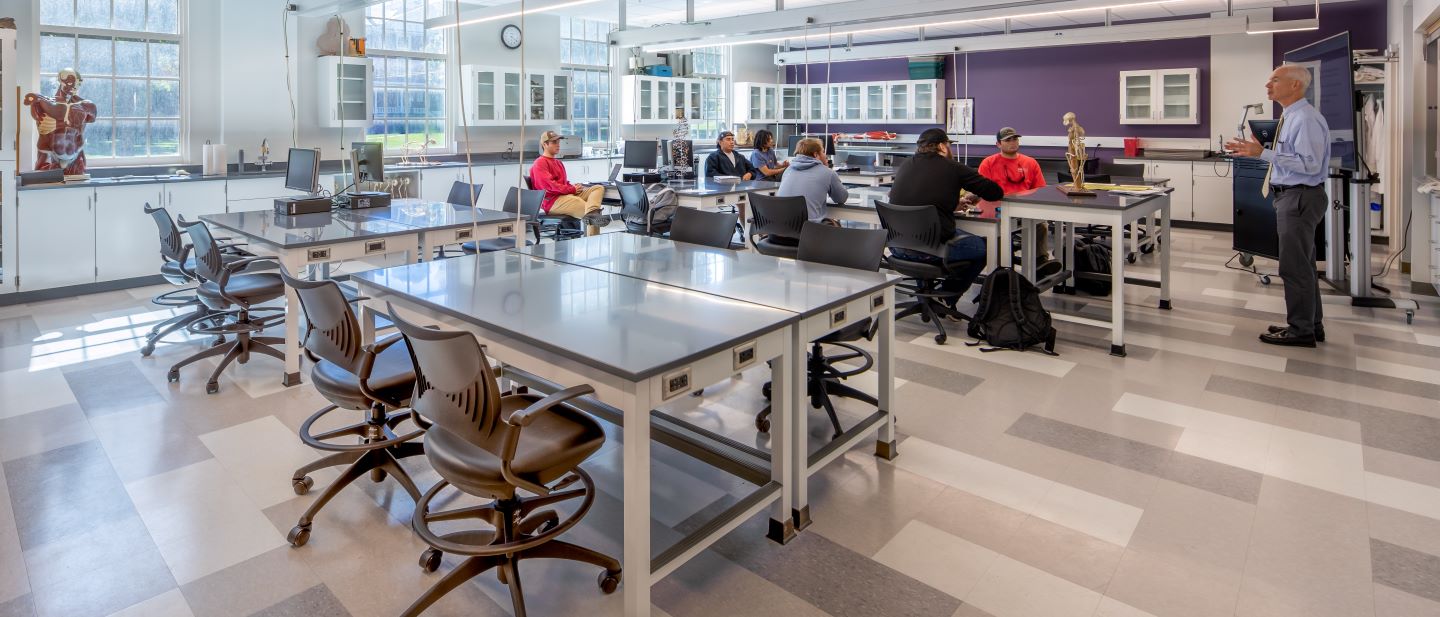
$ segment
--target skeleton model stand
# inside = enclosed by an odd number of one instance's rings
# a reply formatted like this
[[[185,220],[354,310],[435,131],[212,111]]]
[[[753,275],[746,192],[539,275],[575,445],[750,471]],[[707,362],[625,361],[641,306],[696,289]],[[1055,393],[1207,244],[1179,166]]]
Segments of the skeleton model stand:
[[[1097,193],[1085,189],[1084,179],[1084,168],[1087,158],[1085,142],[1085,131],[1078,123],[1076,116],[1073,112],[1068,112],[1062,117],[1063,125],[1067,127],[1068,144],[1066,156],[1071,173],[1072,183],[1060,184],[1059,188],[1068,196],[1093,196]]]

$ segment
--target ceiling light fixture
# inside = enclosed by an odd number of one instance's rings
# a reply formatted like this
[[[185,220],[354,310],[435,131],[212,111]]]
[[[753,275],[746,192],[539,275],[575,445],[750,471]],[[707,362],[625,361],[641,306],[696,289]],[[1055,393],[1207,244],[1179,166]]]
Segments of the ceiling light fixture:
[[[458,23],[451,21],[434,26],[430,29],[439,30],[515,17],[519,17],[526,14],[532,14],[596,3],[602,0],[574,0],[569,2],[564,2],[536,8],[529,8],[523,11],[518,11],[469,19],[463,19]]]
[[[1315,19],[1304,19],[1279,22],[1258,22],[1251,24],[1247,24],[1246,34],[1257,34],[1291,32],[1319,30],[1319,21]]]

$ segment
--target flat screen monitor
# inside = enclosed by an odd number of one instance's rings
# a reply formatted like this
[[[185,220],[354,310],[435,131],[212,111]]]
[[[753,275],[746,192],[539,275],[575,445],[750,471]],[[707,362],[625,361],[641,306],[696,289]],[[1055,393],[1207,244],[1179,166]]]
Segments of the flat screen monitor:
[[[625,140],[623,164],[625,168],[642,169],[653,169],[657,167],[658,147],[657,142],[653,140]]]
[[[1249,127],[1252,134],[1261,144],[1264,148],[1271,148],[1274,142],[1276,130],[1278,127],[1278,120],[1248,120]]]
[[[376,142],[353,142],[352,147],[352,161],[354,165],[355,179],[357,183],[362,181],[375,182],[383,181],[383,144]]]
[[[835,145],[833,136],[829,135],[793,135],[788,138],[787,145],[788,155],[792,157],[796,155],[796,150],[800,141],[807,138],[813,138],[822,140],[825,145],[825,151],[828,156],[835,156]]]
[[[1311,82],[1304,97],[1325,117],[1331,135],[1331,167],[1351,171],[1358,171],[1355,131],[1355,101],[1353,79],[1353,64],[1349,32],[1347,31],[1284,53],[1285,64],[1300,65],[1311,73]]]
[[[312,193],[318,192],[318,173],[319,151],[315,149],[289,148],[285,186],[288,189]]]

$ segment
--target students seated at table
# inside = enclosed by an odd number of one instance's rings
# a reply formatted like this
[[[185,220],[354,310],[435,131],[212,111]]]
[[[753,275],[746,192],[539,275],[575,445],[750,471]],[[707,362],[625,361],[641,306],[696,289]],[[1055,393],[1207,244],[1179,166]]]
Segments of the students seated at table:
[[[791,164],[789,161],[779,162],[775,153],[775,140],[773,135],[769,130],[762,129],[756,132],[754,139],[754,150],[751,155],[749,161],[758,173],[755,179],[773,181],[781,181],[782,175]]]
[[[838,204],[844,204],[849,198],[848,190],[834,170],[828,167],[823,142],[814,138],[806,138],[797,143],[795,155],[781,181],[776,195],[780,197],[800,196],[805,197],[809,221],[835,223],[828,218],[827,198]]]
[[[537,158],[530,171],[530,177],[535,189],[546,192],[541,208],[550,216],[569,216],[583,220],[588,224],[587,235],[596,235],[610,220],[601,211],[605,187],[598,185],[587,186],[569,183],[564,165],[557,157],[560,147],[561,136],[554,131],[545,131],[541,137],[541,156]]]
[[[918,139],[915,155],[897,169],[889,197],[890,204],[907,206],[933,206],[936,212],[935,226],[942,237],[954,237],[959,240],[951,245],[945,263],[968,262],[968,267],[951,268],[949,276],[941,286],[942,291],[963,295],[986,266],[986,244],[984,238],[956,229],[954,214],[960,204],[961,189],[969,191],[988,201],[1001,200],[1005,194],[999,185],[968,167],[952,159],[949,138],[943,129],[931,128],[923,132]],[[892,255],[901,259],[934,263],[942,261],[937,257],[904,249],[891,248]]]
[[[722,131],[717,142],[718,150],[708,156],[705,165],[705,176],[712,180],[718,176],[735,176],[747,181],[754,179],[756,171],[748,160],[742,155],[735,151],[735,141],[733,131]]]
[[[1021,135],[1012,127],[1003,127],[996,135],[998,152],[987,157],[979,164],[978,172],[999,185],[1006,195],[1046,187],[1043,170],[1035,159],[1019,152]],[[1059,271],[1062,265],[1045,254],[1041,256],[1037,277],[1044,278]],[[1036,223],[1037,244],[1048,251],[1049,241],[1048,224]],[[972,193],[963,200],[967,205],[973,205],[980,199]]]

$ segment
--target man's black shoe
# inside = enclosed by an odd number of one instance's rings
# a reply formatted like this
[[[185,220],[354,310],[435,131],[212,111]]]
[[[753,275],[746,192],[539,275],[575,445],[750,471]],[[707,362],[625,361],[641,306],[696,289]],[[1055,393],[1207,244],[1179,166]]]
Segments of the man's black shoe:
[[[1316,339],[1313,337],[1301,337],[1291,336],[1288,330],[1282,330],[1275,333],[1267,333],[1259,335],[1259,341],[1269,344],[1287,346],[1307,347],[1312,348],[1316,347]]]
[[[1315,342],[1325,342],[1325,331],[1322,325],[1315,328],[1314,336]],[[1275,325],[1268,326],[1268,332],[1273,334],[1288,330],[1287,326]]]

